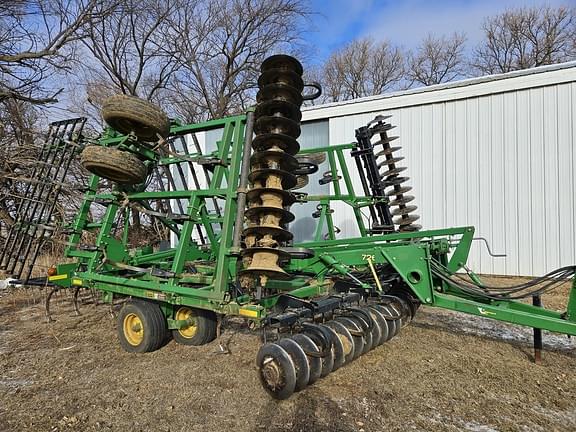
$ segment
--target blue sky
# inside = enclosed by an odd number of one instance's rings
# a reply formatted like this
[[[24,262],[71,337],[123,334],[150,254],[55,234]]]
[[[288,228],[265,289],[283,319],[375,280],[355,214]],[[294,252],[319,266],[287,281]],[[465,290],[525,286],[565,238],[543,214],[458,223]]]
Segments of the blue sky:
[[[304,38],[315,48],[314,63],[322,61],[334,50],[356,37],[371,36],[377,40],[387,39],[406,48],[413,48],[429,33],[438,34],[450,34],[456,31],[466,33],[469,47],[475,46],[482,37],[481,25],[484,17],[502,13],[506,8],[547,4],[553,6],[574,4],[574,0],[523,1],[513,0],[445,0],[439,1],[423,0],[312,0],[312,10],[317,13],[313,18],[314,27]]]

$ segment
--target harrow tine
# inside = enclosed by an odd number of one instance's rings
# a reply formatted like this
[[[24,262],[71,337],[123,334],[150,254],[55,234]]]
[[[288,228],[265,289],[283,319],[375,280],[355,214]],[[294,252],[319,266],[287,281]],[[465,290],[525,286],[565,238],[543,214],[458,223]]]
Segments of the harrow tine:
[[[78,301],[78,297],[81,287],[77,287],[74,292],[73,298],[73,302],[74,310],[77,316],[80,316],[81,314],[79,308]]]
[[[8,273],[22,280],[27,283],[31,275],[34,264],[46,240],[46,235],[51,236],[53,232],[49,228],[58,199],[66,178],[69,166],[79,146],[76,142],[81,135],[85,122],[85,118],[80,118],[61,122],[52,123],[47,137],[40,151],[39,159],[32,172],[30,178],[42,180],[27,182],[25,193],[20,197],[15,218],[15,223],[11,227],[1,254],[2,268],[6,269]]]
[[[49,322],[54,322],[55,320],[51,317],[50,306],[50,302],[52,297],[59,289],[59,287],[55,287],[50,290],[50,291],[47,296],[45,302],[45,315],[48,323]]]

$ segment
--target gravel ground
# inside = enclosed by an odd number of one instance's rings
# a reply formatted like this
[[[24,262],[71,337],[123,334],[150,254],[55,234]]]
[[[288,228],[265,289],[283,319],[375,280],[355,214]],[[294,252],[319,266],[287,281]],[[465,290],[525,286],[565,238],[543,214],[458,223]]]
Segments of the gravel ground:
[[[43,316],[42,292],[19,290],[0,294],[0,431],[269,431],[563,431],[576,430],[576,349],[567,337],[545,334],[543,362],[537,365],[532,362],[531,330],[433,308],[421,308],[415,320],[396,338],[326,377],[286,401],[279,402],[269,398],[258,382],[254,361],[260,343],[257,336],[239,324],[227,326],[219,340],[201,347],[184,347],[172,342],[157,352],[141,355],[123,353],[116,340],[115,320],[107,306],[96,306],[86,299],[80,318],[74,315],[71,301],[65,295],[56,298],[52,306],[55,322],[47,323]],[[566,287],[544,299],[548,307],[560,308],[567,297]],[[221,346],[230,350],[223,355]]]

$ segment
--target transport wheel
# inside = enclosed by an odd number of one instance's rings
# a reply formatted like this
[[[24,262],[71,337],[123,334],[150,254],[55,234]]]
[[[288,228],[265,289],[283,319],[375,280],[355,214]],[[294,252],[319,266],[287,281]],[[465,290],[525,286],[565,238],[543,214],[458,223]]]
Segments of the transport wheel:
[[[117,131],[123,134],[133,133],[141,140],[154,142],[158,141],[158,135],[165,139],[169,134],[170,130],[170,121],[166,114],[157,106],[147,101],[134,96],[124,95],[116,95],[106,99],[103,104],[102,109],[102,116],[108,125]]]
[[[176,311],[175,316],[175,320],[188,320],[190,324],[180,329],[172,330],[172,336],[177,343],[185,345],[192,345],[196,346],[205,344],[211,342],[216,338],[217,322],[217,318],[215,313],[211,311],[184,306],[180,306]]]
[[[137,184],[145,182],[147,175],[147,169],[144,163],[138,157],[131,153],[110,147],[94,146],[86,146],[81,154],[81,165],[90,172],[103,178],[122,184]]]
[[[319,357],[320,351],[317,346],[309,336],[302,334],[295,334],[291,339],[298,343],[304,351],[307,357],[308,363],[310,370],[308,383],[306,384],[310,385],[317,381],[320,377],[322,372],[322,363]]]
[[[148,301],[133,300],[124,304],[119,314],[117,327],[120,344],[125,351],[136,353],[150,352],[156,350],[162,346],[166,338],[167,329],[166,320],[158,304]]]
[[[310,367],[305,353],[300,345],[290,338],[284,338],[275,343],[283,348],[288,353],[292,359],[296,370],[296,380],[295,391],[300,391],[306,387],[310,378]]]
[[[294,393],[296,385],[296,370],[294,362],[289,354],[281,347],[274,343],[267,343],[261,347],[258,353],[256,362],[259,372],[259,377],[262,384],[266,391],[273,397],[280,400],[286,399]]]

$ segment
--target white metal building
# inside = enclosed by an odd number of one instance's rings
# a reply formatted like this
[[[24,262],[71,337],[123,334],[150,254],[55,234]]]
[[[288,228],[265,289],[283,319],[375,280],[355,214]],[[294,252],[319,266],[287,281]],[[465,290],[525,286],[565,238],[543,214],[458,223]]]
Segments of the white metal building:
[[[507,253],[506,258],[491,258],[481,242],[475,242],[470,259],[470,267],[481,273],[516,275],[539,275],[563,265],[576,264],[576,148],[576,62],[466,80],[424,88],[308,108],[303,113],[303,133],[299,140],[304,148],[320,145],[348,143],[354,140],[354,131],[381,113],[392,114],[391,122],[397,126],[393,134],[401,136],[395,143],[404,146],[400,154],[407,158],[401,163],[407,166],[423,229],[474,225],[478,236],[486,237],[495,253]],[[294,225],[298,240],[307,239],[311,233],[309,216],[314,208],[299,208],[292,207],[299,219]],[[335,224],[341,228],[343,237],[353,235],[353,215],[348,206],[335,207]],[[318,188],[316,179],[311,179],[310,188]],[[314,194],[320,190],[304,190]]]
[[[540,275],[564,265],[576,265],[576,62],[566,63],[354,100],[311,107],[303,109],[302,132],[299,141],[302,148],[349,143],[355,140],[355,129],[366,124],[378,114],[392,114],[390,122],[397,126],[391,133],[400,137],[394,144],[404,147],[398,154],[407,158],[399,165],[409,168],[404,174],[410,176],[421,225],[426,229],[472,225],[476,227],[476,235],[487,239],[494,253],[506,253],[506,258],[492,258],[482,242],[474,242],[469,262],[471,268],[480,273],[510,275]],[[311,218],[316,203],[292,205],[297,220],[290,227],[297,242],[313,239],[317,219]],[[333,205],[335,225],[341,229],[340,237],[358,236],[351,207],[341,203]],[[309,185],[301,191],[314,195],[330,193],[330,185],[318,185],[325,166],[311,176]],[[216,130],[198,134],[201,145],[206,151],[214,150],[222,131]],[[362,194],[359,179],[353,176],[358,194]],[[355,173],[355,164],[350,157],[349,169]]]

